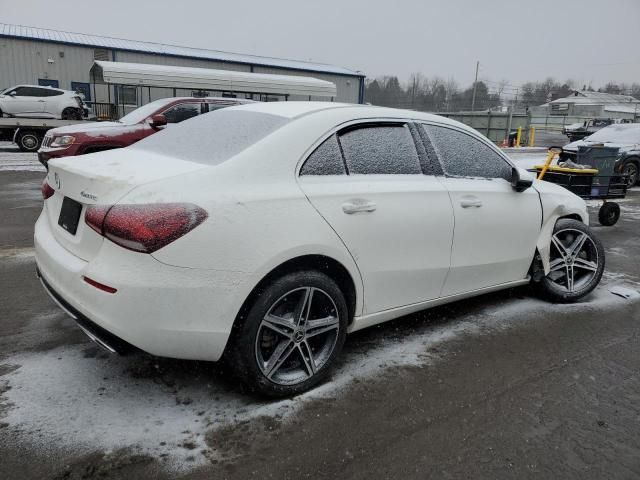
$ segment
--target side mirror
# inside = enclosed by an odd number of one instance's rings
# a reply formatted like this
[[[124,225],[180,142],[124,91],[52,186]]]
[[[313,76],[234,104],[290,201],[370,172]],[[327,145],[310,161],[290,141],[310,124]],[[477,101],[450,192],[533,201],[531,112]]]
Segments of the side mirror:
[[[511,184],[513,188],[516,192],[522,192],[532,186],[534,180],[534,176],[529,172],[523,169],[517,167],[513,167],[512,172]]]
[[[15,97],[16,95],[16,91],[13,91],[8,94],[12,97]]]
[[[156,128],[163,127],[161,126],[166,126],[168,122],[166,116],[163,114],[156,114],[151,116],[150,121],[149,123],[151,127]]]

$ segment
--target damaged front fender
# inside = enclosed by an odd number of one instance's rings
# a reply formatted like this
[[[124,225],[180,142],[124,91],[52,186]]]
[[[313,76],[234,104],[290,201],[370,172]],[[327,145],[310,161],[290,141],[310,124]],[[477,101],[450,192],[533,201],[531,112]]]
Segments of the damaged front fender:
[[[534,187],[539,193],[543,214],[542,226],[536,246],[545,275],[549,274],[550,250],[551,239],[556,222],[562,218],[571,218],[582,221],[585,225],[589,225],[589,219],[586,204],[584,200],[560,186],[547,182],[535,180]]]

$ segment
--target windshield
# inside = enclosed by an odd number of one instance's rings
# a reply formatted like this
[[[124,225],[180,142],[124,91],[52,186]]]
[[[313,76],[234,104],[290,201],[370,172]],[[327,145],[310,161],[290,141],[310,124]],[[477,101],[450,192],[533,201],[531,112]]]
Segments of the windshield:
[[[287,117],[251,111],[236,110],[232,107],[223,109],[196,117],[174,125],[133,145],[131,148],[150,151],[208,165],[217,165],[231,158],[262,139],[288,122]]]
[[[174,100],[173,98],[165,99],[167,98],[152,102],[140,107],[126,115],[122,117],[119,121],[124,124],[131,125],[136,124],[144,120],[155,112],[162,107]]]
[[[633,144],[640,143],[640,124],[615,124],[604,128],[586,138],[585,141],[591,142],[614,143]]]

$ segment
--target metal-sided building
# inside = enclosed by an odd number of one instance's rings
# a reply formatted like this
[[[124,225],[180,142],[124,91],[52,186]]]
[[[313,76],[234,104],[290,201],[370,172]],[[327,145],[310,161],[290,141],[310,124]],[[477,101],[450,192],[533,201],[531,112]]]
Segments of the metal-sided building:
[[[320,100],[353,103],[363,103],[365,76],[361,72],[325,64],[224,52],[220,51],[122,39],[6,24],[0,23],[0,88],[21,84],[39,84],[82,92],[86,102],[97,106],[101,104],[119,108],[121,114],[162,97],[202,95],[236,97],[267,101],[280,100]],[[185,73],[192,78],[190,82],[185,82]],[[280,81],[288,86],[278,88]],[[155,64],[156,68],[144,68]]]

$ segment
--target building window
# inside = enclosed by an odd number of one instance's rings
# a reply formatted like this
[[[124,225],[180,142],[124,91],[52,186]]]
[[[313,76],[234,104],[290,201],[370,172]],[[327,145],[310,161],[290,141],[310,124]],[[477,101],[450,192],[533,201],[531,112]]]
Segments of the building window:
[[[94,52],[94,60],[107,61],[111,60],[109,54],[109,50],[105,49],[95,49]]]
[[[81,94],[84,101],[90,101],[92,100],[91,96],[91,92],[89,83],[81,82],[71,82],[71,90],[77,93]]]
[[[137,87],[131,86],[121,85],[116,89],[117,95],[117,104],[126,105],[137,106]]]
[[[43,86],[47,86],[55,88],[59,88],[59,84],[58,80],[48,79],[38,79],[38,85]]]

